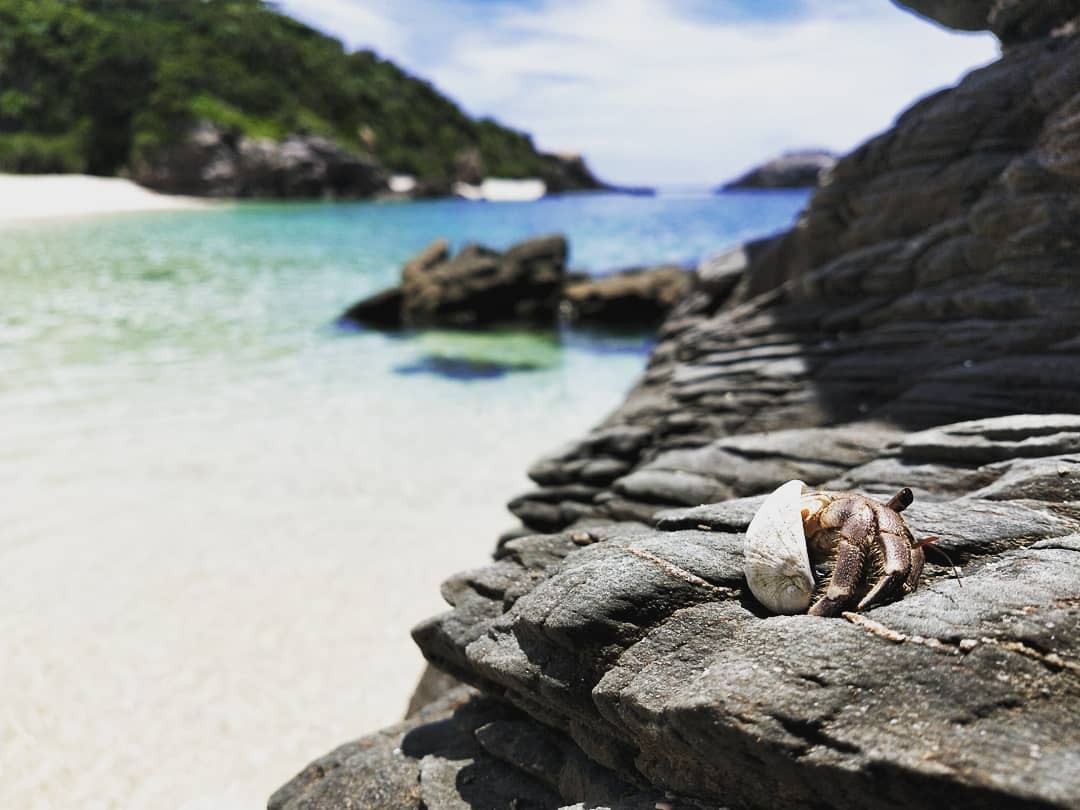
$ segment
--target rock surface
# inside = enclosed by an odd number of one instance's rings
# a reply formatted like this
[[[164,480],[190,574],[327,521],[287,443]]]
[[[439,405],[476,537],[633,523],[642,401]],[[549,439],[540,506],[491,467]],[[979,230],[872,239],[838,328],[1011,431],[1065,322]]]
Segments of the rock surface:
[[[165,149],[136,167],[133,178],[137,183],[162,192],[213,197],[250,198],[334,197],[339,198],[367,197],[386,188],[387,175],[371,158],[352,154],[328,139],[316,136],[291,136],[281,141],[233,135],[211,124],[203,123],[196,127],[185,142]]]
[[[562,292],[560,312],[568,321],[585,325],[620,326],[636,328],[658,324],[691,287],[693,274],[678,265],[662,265],[654,267],[628,269],[597,278],[584,278],[567,284]]]
[[[402,275],[402,321],[409,326],[480,326],[503,322],[551,322],[555,314],[564,277],[567,246],[565,238],[557,235],[524,240],[502,254],[479,245],[466,245],[456,256],[450,257],[448,243],[444,240],[436,240],[405,266]]]
[[[1080,0],[893,0],[897,4],[908,8],[945,26],[965,30],[990,30],[1007,46],[1059,33],[1069,34],[1077,32],[1075,26],[1080,20]]]
[[[531,467],[538,488],[510,504],[526,528],[503,536],[491,565],[450,578],[442,592],[453,609],[418,626],[413,635],[431,663],[520,714],[497,748],[516,753],[502,763],[549,786],[548,808],[584,801],[538,753],[547,734],[601,767],[583,779],[631,785],[673,807],[904,808],[918,806],[1077,808],[1080,794],[1080,415],[1080,65],[1080,37],[1059,30],[1054,36],[1011,43],[1001,60],[907,110],[892,129],[840,160],[793,230],[708,261],[663,327],[647,372],[626,402],[598,428]],[[936,535],[920,590],[900,601],[836,619],[766,615],[743,588],[742,535],[765,492],[796,476],[814,484],[884,497],[907,485],[917,496],[905,515],[916,536]],[[343,798],[379,781],[376,764],[359,759],[335,772]],[[470,806],[460,791],[426,803],[427,808]],[[301,808],[308,794],[301,778],[285,788]],[[1026,4],[1000,2],[997,14]]]
[[[603,461],[641,467],[670,450],[701,448],[732,435],[877,420],[912,430],[964,419],[1010,414],[1080,410],[1080,282],[1076,279],[1080,253],[1080,151],[1076,121],[1080,103],[1080,37],[1060,37],[1010,49],[1002,60],[967,76],[957,87],[922,100],[899,117],[895,127],[839,161],[828,184],[815,194],[795,227],[777,237],[749,245],[700,267],[698,284],[665,321],[645,375],[624,404],[595,431],[533,466],[530,475],[542,488],[515,501],[512,508],[529,526],[552,531],[587,513],[619,518],[641,516],[637,503],[582,472]]]
[[[599,180],[590,169],[582,155],[575,153],[542,153],[547,165],[541,177],[545,182],[549,193],[553,193],[581,190],[602,190],[606,189],[619,190]]]
[[[597,523],[562,533],[515,538],[503,544],[492,566],[452,577],[443,590],[454,611],[419,626],[413,635],[431,661],[568,735],[593,759],[632,781],[675,793],[680,801],[705,806],[808,806],[893,808],[922,806],[929,790],[942,807],[1068,807],[1080,793],[1080,450],[1080,416],[1041,417],[1010,417],[970,422],[903,436],[879,434],[878,450],[846,449],[846,434],[818,431],[821,445],[853,465],[836,476],[812,479],[831,489],[854,489],[886,498],[902,484],[916,486],[916,502],[905,514],[916,536],[940,535],[920,591],[899,602],[837,619],[767,616],[743,588],[742,535],[761,497],[658,513],[656,530],[637,522]],[[963,569],[958,581],[943,553]]]
[[[565,735],[532,724],[524,713],[458,685],[422,709],[411,720],[342,746],[308,766],[269,800],[268,810],[433,810],[437,808],[531,810],[615,807],[625,810],[653,810],[661,793],[640,791],[589,760]],[[559,795],[575,797],[564,801]]]
[[[720,190],[753,189],[809,188],[819,186],[823,177],[836,163],[836,157],[829,152],[818,150],[806,150],[786,153],[758,166],[741,176],[723,185]]]

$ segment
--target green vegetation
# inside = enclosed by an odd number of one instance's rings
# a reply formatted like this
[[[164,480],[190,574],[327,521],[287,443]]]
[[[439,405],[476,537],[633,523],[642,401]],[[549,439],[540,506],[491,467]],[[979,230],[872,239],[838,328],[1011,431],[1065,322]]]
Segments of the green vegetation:
[[[0,0],[0,169],[21,172],[83,171],[107,175],[124,171],[142,156],[183,139],[197,120],[207,120],[240,135],[279,138],[291,133],[323,135],[358,153],[370,153],[388,170],[412,174],[442,184],[454,176],[455,159],[465,150],[479,150],[488,174],[509,177],[550,176],[554,161],[537,153],[529,137],[487,120],[473,120],[431,86],[369,52],[347,53],[339,42],[277,12],[260,0]]]

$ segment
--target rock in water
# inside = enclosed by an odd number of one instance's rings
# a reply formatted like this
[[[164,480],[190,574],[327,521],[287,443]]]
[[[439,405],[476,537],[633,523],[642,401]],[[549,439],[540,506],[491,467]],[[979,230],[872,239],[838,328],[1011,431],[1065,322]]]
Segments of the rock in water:
[[[836,164],[836,157],[827,151],[817,150],[807,150],[786,153],[754,168],[745,174],[725,184],[720,190],[753,189],[812,188],[819,185],[824,174]]]
[[[450,326],[455,327],[479,327],[509,323],[554,328],[557,315],[570,322],[586,326],[636,330],[653,329],[694,284],[694,273],[676,265],[621,270],[599,278],[565,273],[567,246],[564,236],[549,236],[526,240],[501,253],[479,245],[468,245],[452,258],[446,240],[437,239],[404,266],[401,286],[389,289],[357,302],[341,316],[343,320],[381,328]]]
[[[440,239],[406,265],[402,275],[403,317],[405,323],[415,326],[481,326],[504,322],[551,323],[554,318],[565,272],[567,245],[564,237],[555,235],[534,238],[515,245],[502,254],[479,245],[467,245],[454,258],[449,258],[446,243]]]
[[[341,319],[348,322],[366,325],[382,329],[397,329],[403,325],[402,317],[403,295],[400,287],[394,287],[380,292],[360,301],[353,305],[342,314]]]
[[[693,274],[684,268],[672,264],[654,267],[623,270],[598,278],[582,278],[567,284],[563,290],[560,311],[573,323],[610,327],[638,328],[658,324],[690,289],[693,282]]]

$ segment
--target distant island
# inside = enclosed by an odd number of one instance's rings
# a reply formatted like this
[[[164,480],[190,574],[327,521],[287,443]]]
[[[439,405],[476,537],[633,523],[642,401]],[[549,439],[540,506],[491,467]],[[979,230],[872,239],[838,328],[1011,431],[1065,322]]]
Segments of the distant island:
[[[0,171],[20,173],[80,173],[128,177],[158,191],[220,197],[364,197],[384,193],[402,196],[437,196],[451,193],[455,184],[478,185],[486,178],[537,179],[548,192],[603,188],[580,156],[541,153],[528,135],[486,118],[474,119],[429,84],[370,51],[347,52],[342,43],[274,10],[261,0],[242,0],[162,3],[151,0],[0,1]]]
[[[837,156],[827,150],[817,149],[806,149],[787,152],[753,168],[744,174],[724,184],[716,189],[717,194],[729,190],[752,189],[774,189],[813,188],[819,185],[824,174],[832,168],[837,161]]]

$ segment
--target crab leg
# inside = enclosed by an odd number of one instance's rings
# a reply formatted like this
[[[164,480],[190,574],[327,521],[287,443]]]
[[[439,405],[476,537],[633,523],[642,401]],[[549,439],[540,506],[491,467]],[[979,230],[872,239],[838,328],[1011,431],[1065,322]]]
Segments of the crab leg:
[[[917,588],[925,563],[925,553],[922,547],[912,547],[910,551],[911,557],[911,569],[904,581],[904,593],[907,594],[914,592]]]
[[[829,617],[838,615],[844,606],[851,598],[859,582],[864,563],[864,546],[850,540],[841,534],[836,549],[835,567],[825,594],[808,611],[810,615]]]
[[[884,551],[884,574],[874,587],[858,604],[858,610],[865,610],[876,602],[889,597],[908,577],[912,568],[911,545],[905,536],[888,531],[881,531],[880,544]]]

